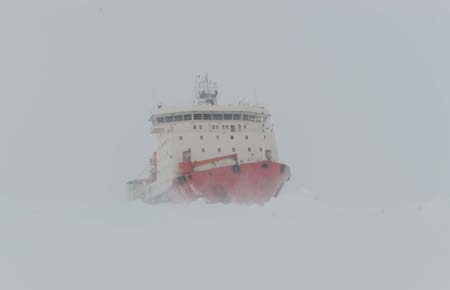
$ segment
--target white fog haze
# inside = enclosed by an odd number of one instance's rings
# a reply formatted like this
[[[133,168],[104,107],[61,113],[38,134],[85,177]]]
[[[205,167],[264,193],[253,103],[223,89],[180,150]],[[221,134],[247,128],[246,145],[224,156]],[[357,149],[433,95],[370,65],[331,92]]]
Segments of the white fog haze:
[[[1,0],[0,7],[0,289],[8,289],[266,289],[450,289],[447,270],[450,266],[450,101],[450,36],[450,3],[446,1],[359,1],[355,0],[333,1],[234,1],[194,1]],[[241,102],[264,104],[272,113],[280,159],[291,167],[291,178],[278,197],[263,206],[211,205],[200,201],[189,205],[152,205],[124,201],[125,183],[141,174],[157,144],[148,120],[157,103],[166,106],[192,104],[195,75],[206,73],[219,84],[219,102],[224,104]]]

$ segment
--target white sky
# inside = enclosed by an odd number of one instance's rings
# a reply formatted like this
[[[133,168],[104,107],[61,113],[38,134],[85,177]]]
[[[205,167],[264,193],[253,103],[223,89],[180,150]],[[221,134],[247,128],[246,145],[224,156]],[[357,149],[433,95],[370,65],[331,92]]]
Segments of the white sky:
[[[0,1],[0,165],[1,175],[0,194],[38,198],[54,196],[105,198],[119,194],[127,180],[135,177],[145,165],[155,145],[146,124],[151,108],[158,99],[168,103],[190,102],[194,74],[206,72],[221,84],[221,101],[228,102],[243,98],[268,104],[273,112],[282,159],[292,167],[293,175],[287,191],[306,186],[325,199],[343,202],[409,201],[429,199],[435,193],[449,190],[449,92],[450,42],[448,33],[450,5],[448,1],[234,1],[19,1]]]

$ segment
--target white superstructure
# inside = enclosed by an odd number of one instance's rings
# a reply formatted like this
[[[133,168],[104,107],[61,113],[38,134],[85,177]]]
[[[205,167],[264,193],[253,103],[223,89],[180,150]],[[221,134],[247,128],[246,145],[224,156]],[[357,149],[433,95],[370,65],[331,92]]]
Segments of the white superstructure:
[[[163,192],[170,187],[174,179],[179,175],[178,164],[188,158],[193,162],[237,153],[239,164],[250,163],[265,160],[278,161],[278,154],[270,112],[264,106],[240,105],[217,105],[217,86],[206,79],[197,82],[196,90],[198,94],[195,104],[187,107],[171,108],[161,107],[154,111],[150,119],[152,126],[150,132],[158,136],[158,145],[154,162],[155,179],[151,185],[152,192]],[[232,160],[221,160],[223,161],[205,165],[197,170],[203,170],[209,167],[218,167],[227,165]]]

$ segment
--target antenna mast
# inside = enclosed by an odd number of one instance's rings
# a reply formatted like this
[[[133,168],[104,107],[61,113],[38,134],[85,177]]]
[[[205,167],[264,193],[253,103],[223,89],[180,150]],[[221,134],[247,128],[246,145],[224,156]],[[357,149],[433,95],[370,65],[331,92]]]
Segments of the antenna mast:
[[[207,74],[206,74],[202,77],[199,75],[197,75],[195,81],[195,85],[196,103],[199,104],[217,105],[218,87],[217,83],[209,80]]]

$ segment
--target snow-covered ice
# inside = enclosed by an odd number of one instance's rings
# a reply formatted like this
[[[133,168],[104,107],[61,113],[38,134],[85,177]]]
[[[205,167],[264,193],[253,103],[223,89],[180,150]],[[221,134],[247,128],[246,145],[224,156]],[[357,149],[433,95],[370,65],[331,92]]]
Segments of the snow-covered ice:
[[[439,196],[426,203],[373,206],[329,204],[309,195],[298,193],[286,193],[264,206],[206,205],[200,202],[189,205],[164,205],[150,206],[142,204],[113,201],[101,203],[88,201],[56,199],[48,200],[24,200],[1,197],[0,208],[0,289],[66,290],[77,289],[113,290],[118,289],[369,289],[450,289],[450,199],[446,196]]]

